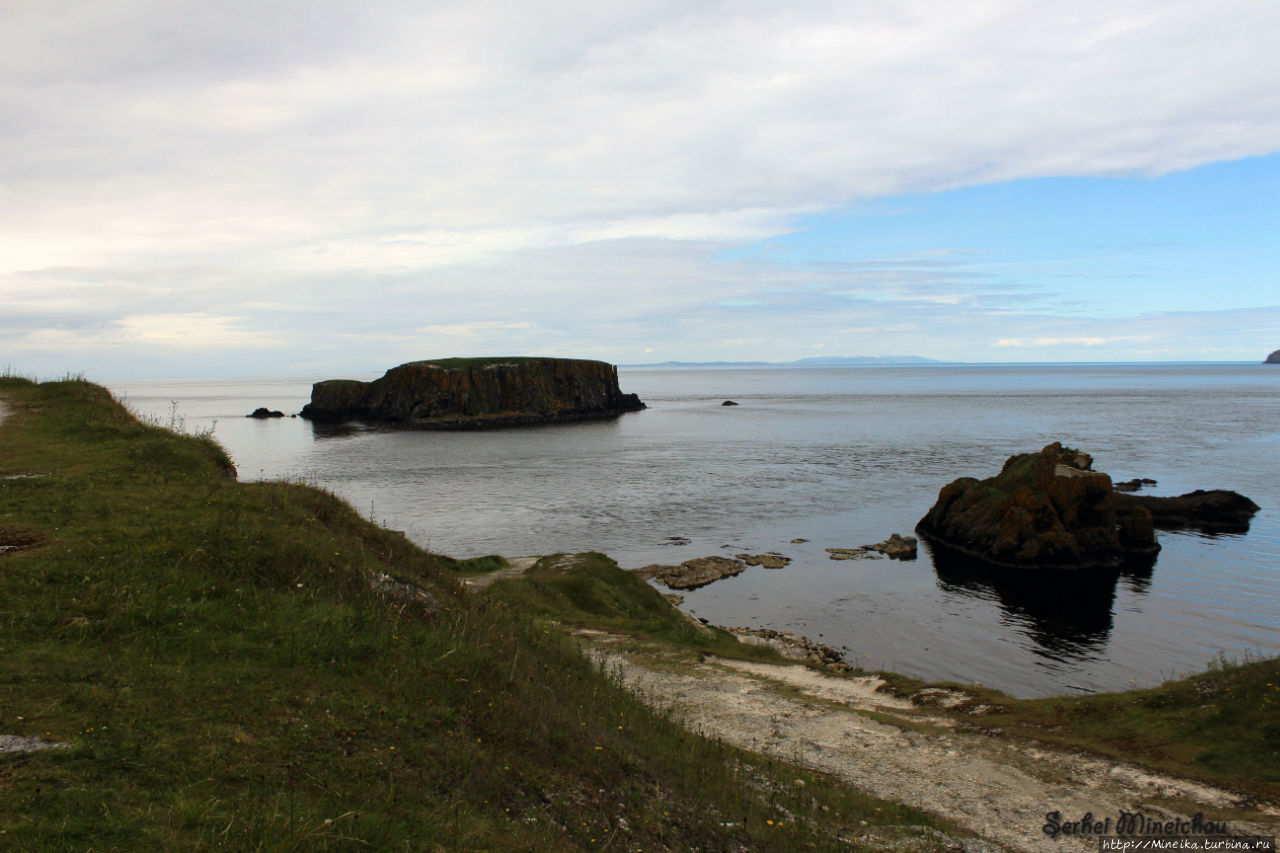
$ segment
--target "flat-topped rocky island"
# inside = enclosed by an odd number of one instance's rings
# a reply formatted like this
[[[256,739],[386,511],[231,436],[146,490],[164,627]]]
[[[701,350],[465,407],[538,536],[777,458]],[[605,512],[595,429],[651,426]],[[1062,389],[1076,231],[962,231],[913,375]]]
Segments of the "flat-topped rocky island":
[[[382,377],[371,382],[336,379],[313,384],[311,402],[302,409],[301,416],[316,422],[339,423],[354,421],[418,429],[449,430],[478,429],[607,419],[646,408],[636,394],[625,394],[619,389],[617,367],[602,361],[578,359],[532,357],[493,357],[485,358],[452,358],[410,362],[388,370]]]

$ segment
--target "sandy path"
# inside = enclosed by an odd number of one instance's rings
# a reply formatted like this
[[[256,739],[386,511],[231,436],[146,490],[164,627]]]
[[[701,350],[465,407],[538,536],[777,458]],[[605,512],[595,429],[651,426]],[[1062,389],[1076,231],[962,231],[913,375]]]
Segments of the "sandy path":
[[[1042,831],[1048,812],[1059,811],[1063,820],[1079,821],[1086,813],[1114,820],[1121,811],[1140,812],[1154,819],[1188,818],[1211,807],[1234,807],[1238,798],[1231,793],[1094,758],[1006,738],[958,732],[954,715],[918,708],[909,701],[877,692],[878,678],[837,678],[802,666],[774,665],[710,658],[699,661],[670,651],[625,652],[619,637],[586,630],[584,650],[652,705],[672,711],[692,729],[743,748],[835,775],[874,795],[919,807],[952,820],[1002,848],[1023,851],[1097,851],[1098,840],[1061,836],[1053,840]],[[1230,832],[1276,835],[1280,812],[1271,812],[1265,825],[1231,821]]]

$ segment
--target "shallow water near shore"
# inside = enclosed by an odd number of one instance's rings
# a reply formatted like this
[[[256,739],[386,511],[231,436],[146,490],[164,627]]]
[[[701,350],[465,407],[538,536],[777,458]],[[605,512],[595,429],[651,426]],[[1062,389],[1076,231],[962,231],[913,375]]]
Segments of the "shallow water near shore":
[[[687,593],[684,608],[716,624],[791,630],[848,650],[851,662],[929,679],[984,683],[1021,697],[1146,686],[1202,668],[1217,658],[1280,654],[1280,369],[1270,365],[1180,365],[965,365],[839,368],[621,369],[622,390],[638,393],[650,408],[613,421],[485,432],[448,433],[316,428],[302,419],[250,420],[243,416],[259,406],[296,413],[309,398],[311,382],[322,378],[122,381],[109,386],[136,411],[191,431],[211,428],[237,464],[242,480],[292,477],[328,487],[367,515],[433,550],[458,556],[600,550],[629,568],[714,554],[779,552],[792,560],[785,569],[748,568],[743,574]],[[991,476],[1010,454],[1036,450],[1055,439],[1087,451],[1113,479],[1155,478],[1150,494],[1179,494],[1197,488],[1233,488],[1262,506],[1247,534],[1214,536],[1160,532],[1162,550],[1152,572],[1111,576],[1019,575],[994,579],[947,562],[922,546],[918,561],[830,560],[825,549],[876,543],[894,532],[909,534],[945,484],[958,476]]]

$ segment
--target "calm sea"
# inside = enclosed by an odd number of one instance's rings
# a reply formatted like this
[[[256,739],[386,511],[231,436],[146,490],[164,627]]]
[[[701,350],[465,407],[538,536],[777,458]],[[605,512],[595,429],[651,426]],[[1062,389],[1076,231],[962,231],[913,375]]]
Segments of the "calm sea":
[[[622,369],[621,384],[650,407],[611,422],[468,433],[320,429],[301,419],[257,421],[243,417],[258,405],[297,413],[316,378],[121,382],[112,387],[136,411],[195,430],[211,428],[236,462],[241,479],[300,478],[334,490],[364,514],[439,552],[460,556],[600,550],[628,568],[715,554],[779,552],[793,561],[783,570],[753,569],[687,594],[684,608],[717,624],[793,630],[849,650],[851,662],[921,677],[983,683],[1022,697],[1146,686],[1202,668],[1223,654],[1236,659],[1280,652],[1280,367],[1246,364],[1163,364],[732,369]],[[1233,488],[1263,507],[1246,535],[1159,534],[1163,549],[1152,572],[1094,579],[1032,575],[996,582],[936,562],[924,547],[917,561],[831,561],[824,549],[875,543],[895,532],[910,534],[943,485],[958,476],[991,476],[1012,453],[1036,450],[1055,439],[1087,451],[1112,478],[1154,477],[1153,495],[1179,494],[1197,488]]]

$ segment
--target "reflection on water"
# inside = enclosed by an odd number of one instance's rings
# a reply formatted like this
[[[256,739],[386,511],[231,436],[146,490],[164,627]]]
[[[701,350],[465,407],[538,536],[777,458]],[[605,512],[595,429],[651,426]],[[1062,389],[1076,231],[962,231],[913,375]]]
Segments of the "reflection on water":
[[[1119,570],[1019,569],[988,564],[936,542],[924,539],[924,546],[930,553],[939,588],[944,592],[997,601],[1008,624],[1016,628],[1048,656],[1061,659],[1090,657],[1107,645],[1112,627]],[[1143,570],[1150,577],[1150,566]]]
[[[346,438],[356,435],[375,431],[379,428],[357,422],[338,423],[308,420],[307,422],[310,427],[313,438],[318,441],[329,439],[337,439]]]

